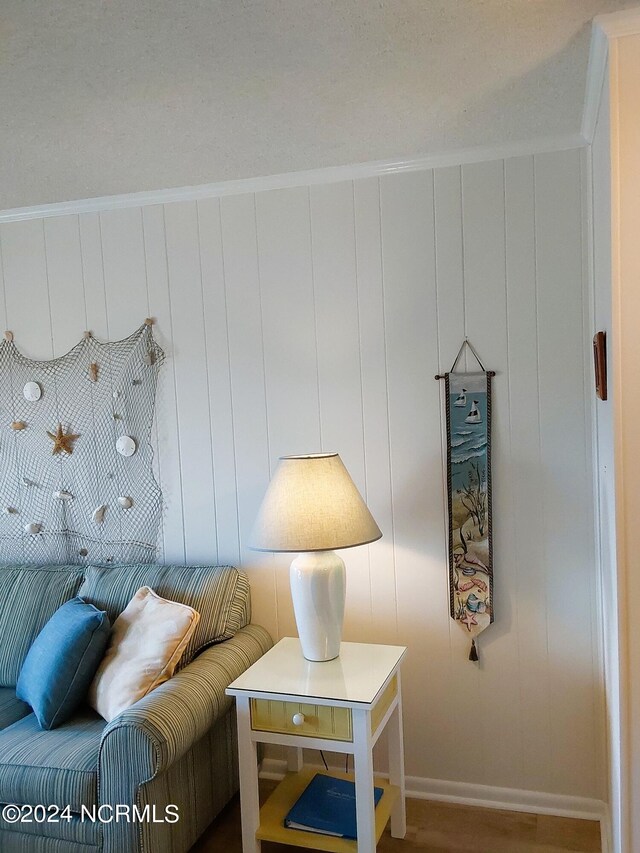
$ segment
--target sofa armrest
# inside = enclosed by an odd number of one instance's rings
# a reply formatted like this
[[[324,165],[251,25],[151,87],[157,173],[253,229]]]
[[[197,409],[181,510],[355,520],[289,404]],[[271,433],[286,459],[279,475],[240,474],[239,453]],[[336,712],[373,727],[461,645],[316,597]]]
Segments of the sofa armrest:
[[[179,758],[213,726],[216,720],[229,709],[232,699],[225,695],[226,688],[272,646],[272,640],[264,629],[256,625],[247,625],[232,638],[205,650],[172,678],[155,689],[109,723],[103,733],[100,752],[103,766],[105,746],[114,739],[126,741],[126,729],[134,728],[145,736],[154,747],[155,759],[154,775],[158,775]],[[100,770],[104,773],[106,768],[101,765]]]
[[[274,644],[268,633],[259,626],[250,624],[239,630],[234,637],[205,650],[172,678],[158,687],[119,715],[106,726],[102,736],[98,760],[98,793],[100,804],[134,804],[139,786],[164,772],[206,734],[227,711],[234,700],[225,694],[226,687],[267,651]],[[119,835],[126,825],[109,824],[105,836],[105,849],[118,849],[118,844],[110,844],[108,836]]]

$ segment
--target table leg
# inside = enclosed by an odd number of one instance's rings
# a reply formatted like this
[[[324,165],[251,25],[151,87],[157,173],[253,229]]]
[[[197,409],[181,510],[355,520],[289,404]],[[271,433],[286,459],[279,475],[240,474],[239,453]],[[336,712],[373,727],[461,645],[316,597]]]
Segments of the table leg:
[[[389,761],[389,782],[399,788],[400,794],[391,812],[391,835],[395,838],[404,838],[406,833],[405,784],[403,738],[402,709],[400,678],[399,671],[397,675],[398,683],[398,703],[387,724]]]
[[[259,805],[257,747],[252,735],[250,720],[250,699],[240,696],[236,698],[237,714],[239,765],[242,837],[243,853],[260,853],[261,847],[260,841],[256,840],[256,832],[259,826]]]
[[[289,772],[299,772],[303,766],[303,753],[302,748],[296,747],[287,747],[287,768]]]
[[[358,853],[375,853],[376,845],[373,763],[370,722],[370,712],[363,710],[353,710],[354,745],[354,762],[356,807],[357,841]]]

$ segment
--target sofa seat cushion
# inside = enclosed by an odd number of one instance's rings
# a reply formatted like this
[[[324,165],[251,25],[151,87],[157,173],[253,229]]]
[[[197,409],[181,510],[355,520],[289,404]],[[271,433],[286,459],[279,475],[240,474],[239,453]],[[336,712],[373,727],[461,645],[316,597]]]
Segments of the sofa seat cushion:
[[[188,664],[199,651],[214,643],[229,639],[250,621],[250,591],[246,575],[235,568],[226,566],[182,566],[136,564],[124,566],[104,567],[89,566],[86,570],[84,582],[79,592],[80,596],[108,614],[112,624],[140,588],[146,585],[163,598],[189,606],[200,614],[200,620],[181,659],[179,668]]]
[[[30,714],[31,710],[29,706],[17,698],[13,688],[4,687],[0,687],[0,730],[12,725],[13,723]]]
[[[61,605],[75,596],[83,580],[83,568],[79,566],[51,566],[33,565],[0,567],[0,639],[0,686],[15,687],[20,670],[31,645],[44,626]]]
[[[80,812],[82,804],[89,806],[97,804],[97,774],[98,752],[105,721],[90,709],[84,709],[54,731],[42,731],[34,714],[30,714],[0,732],[0,803],[69,806],[73,812]]]

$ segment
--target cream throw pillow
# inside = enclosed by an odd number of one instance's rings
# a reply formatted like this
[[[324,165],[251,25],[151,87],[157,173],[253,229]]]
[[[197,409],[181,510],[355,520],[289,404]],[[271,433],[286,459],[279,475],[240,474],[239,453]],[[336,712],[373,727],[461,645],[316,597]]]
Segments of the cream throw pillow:
[[[89,689],[88,702],[105,720],[110,721],[121,712],[171,677],[200,619],[199,613],[189,606],[161,598],[150,587],[141,587],[114,623],[108,648]]]

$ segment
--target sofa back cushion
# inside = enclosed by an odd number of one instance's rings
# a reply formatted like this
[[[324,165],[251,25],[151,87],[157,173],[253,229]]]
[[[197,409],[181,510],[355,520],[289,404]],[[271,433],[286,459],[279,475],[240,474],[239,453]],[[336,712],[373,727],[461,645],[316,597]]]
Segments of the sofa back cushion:
[[[224,566],[189,566],[134,564],[133,565],[106,567],[89,566],[85,571],[85,579],[78,593],[84,600],[107,612],[112,624],[124,609],[140,587],[149,586],[158,596],[190,606],[200,614],[199,622],[180,661],[180,667],[184,666],[200,651],[210,645],[230,638],[250,620],[250,592],[246,575],[234,567]]]
[[[83,567],[77,566],[24,565],[0,567],[0,686],[15,687],[18,675],[31,645],[42,629],[59,607],[76,595],[83,579]]]

